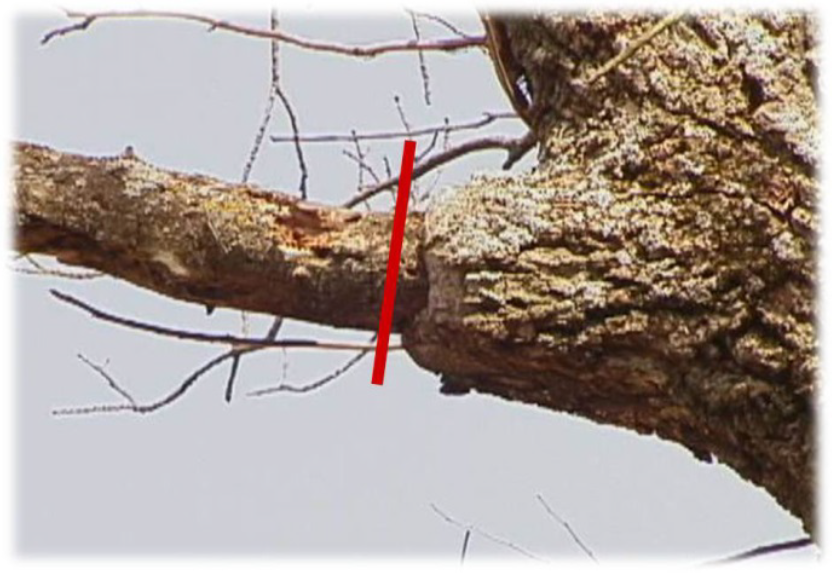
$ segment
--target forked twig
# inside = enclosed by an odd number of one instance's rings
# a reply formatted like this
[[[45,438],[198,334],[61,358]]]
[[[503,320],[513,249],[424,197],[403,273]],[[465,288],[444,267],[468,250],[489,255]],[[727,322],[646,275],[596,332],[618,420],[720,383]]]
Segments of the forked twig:
[[[509,165],[509,161],[515,161],[535,146],[535,140],[529,138],[528,134],[520,138],[487,137],[466,142],[443,151],[425,159],[422,163],[414,166],[411,179],[415,180],[436,168],[453,160],[473,152],[491,149],[506,149],[509,153],[509,158],[504,166]],[[372,197],[385,190],[394,188],[398,183],[400,177],[396,176],[359,193],[343,204],[345,208],[350,208]]]
[[[405,137],[415,137],[427,135],[432,135],[437,132],[449,133],[454,132],[479,129],[499,120],[508,119],[519,119],[515,112],[484,112],[481,119],[455,124],[444,123],[440,126],[432,126],[404,131],[376,132],[364,134],[357,133],[345,134],[325,134],[300,136],[299,141],[303,143],[332,143],[339,142],[343,143],[359,141],[399,139]],[[280,135],[271,137],[271,141],[278,143],[294,142],[294,135]]]
[[[283,392],[290,393],[307,393],[316,390],[338,378],[357,364],[371,351],[363,350],[357,354],[335,370],[321,378],[311,383],[298,387],[281,383],[280,385],[265,388],[249,392],[247,395],[253,397],[260,397]],[[371,338],[368,343],[374,342],[378,334],[374,334]]]
[[[448,523],[465,530],[474,532],[498,544],[508,548],[531,559],[542,562],[546,562],[547,560],[535,554],[512,542],[493,535],[472,524],[465,524],[458,521],[451,517],[437,506],[431,502],[430,506],[435,513]]]

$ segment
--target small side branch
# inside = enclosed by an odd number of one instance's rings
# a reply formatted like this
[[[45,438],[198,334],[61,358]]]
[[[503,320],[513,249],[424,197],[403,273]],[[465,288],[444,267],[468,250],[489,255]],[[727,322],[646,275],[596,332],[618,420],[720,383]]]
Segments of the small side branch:
[[[363,359],[371,350],[362,350],[337,369],[323,377],[311,383],[299,387],[283,384],[249,392],[247,396],[254,397],[260,397],[284,392],[289,393],[307,393],[318,389],[330,383],[340,377]],[[377,335],[373,335],[368,344],[372,344],[375,340]]]
[[[250,350],[262,348],[312,348],[334,350],[374,350],[376,345],[342,342],[330,342],[302,339],[271,340],[259,338],[240,337],[226,334],[208,334],[161,326],[118,316],[98,309],[72,296],[53,289],[49,292],[59,300],[87,312],[94,318],[136,330],[152,333],[160,336],[195,342],[230,345],[240,350]],[[402,345],[390,345],[389,350],[402,350]]]
[[[509,159],[504,166],[513,164],[535,145],[534,141],[528,134],[521,138],[487,137],[467,142],[433,155],[414,167],[411,180],[415,180],[446,163],[473,152],[492,149],[506,149],[509,153]],[[363,191],[344,203],[344,207],[350,208],[386,190],[394,188],[398,183],[400,177],[396,176]]]
[[[725,558],[709,562],[707,565],[723,565],[747,560],[773,554],[807,547],[815,543],[810,537],[803,537],[803,538],[763,545]]]
[[[576,544],[588,557],[597,563],[598,561],[593,552],[589,548],[581,539],[566,520],[562,519],[549,505],[545,500],[542,495],[538,494],[537,498],[548,514],[560,524],[565,529]]]
[[[461,131],[474,130],[484,127],[496,121],[504,119],[519,119],[515,112],[485,112],[481,119],[455,124],[444,123],[440,126],[432,126],[410,130],[409,132],[401,131],[376,132],[363,134],[358,133],[344,134],[326,134],[301,136],[297,139],[303,143],[345,143],[357,141],[400,139],[406,137],[414,137],[432,135],[438,132],[449,133]],[[287,143],[295,141],[295,135],[271,136],[271,141],[277,143]]]
[[[437,506],[431,502],[430,506],[433,511],[448,523],[469,532],[474,532],[488,539],[493,542],[508,548],[530,559],[542,562],[546,562],[546,560],[537,555],[512,542],[493,535],[483,530],[472,524],[465,524],[458,521],[451,517]],[[467,534],[463,548],[467,548]]]

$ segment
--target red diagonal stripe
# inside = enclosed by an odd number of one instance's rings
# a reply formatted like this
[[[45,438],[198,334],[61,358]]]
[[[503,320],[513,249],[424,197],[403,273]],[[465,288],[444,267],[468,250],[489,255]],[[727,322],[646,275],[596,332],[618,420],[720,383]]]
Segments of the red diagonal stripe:
[[[416,142],[412,140],[405,140],[404,146],[393,225],[390,247],[387,273],[383,297],[372,378],[372,383],[376,385],[383,385],[394,307],[397,282],[400,263],[409,195],[415,154]]]

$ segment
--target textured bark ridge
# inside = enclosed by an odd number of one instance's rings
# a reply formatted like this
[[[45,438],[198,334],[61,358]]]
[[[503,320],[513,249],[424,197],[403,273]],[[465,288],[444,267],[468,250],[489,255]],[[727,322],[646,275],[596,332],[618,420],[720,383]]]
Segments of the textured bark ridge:
[[[658,21],[657,16],[599,14],[502,18],[514,65],[525,72],[532,103],[528,116],[542,144],[539,169],[518,177],[481,177],[438,198],[425,215],[410,213],[394,323],[409,353],[420,365],[441,374],[445,393],[476,390],[664,437],[684,445],[704,460],[714,456],[769,492],[814,534],[814,407],[817,341],[814,327],[817,139],[814,24],[803,14],[697,15],[682,19],[596,83],[584,80]],[[339,326],[376,329],[392,218],[385,214],[364,214],[300,202],[280,194],[157,169],[129,154],[112,158],[86,158],[19,143],[15,162],[17,249],[54,254],[66,263],[86,265],[182,300],[267,312]]]
[[[657,17],[607,15],[590,17],[541,16],[507,21],[515,58],[529,78],[536,129],[544,143],[539,171],[524,178],[481,178],[439,201],[426,216],[424,254],[430,287],[427,307],[405,333],[406,346],[418,364],[441,373],[449,393],[474,389],[658,435],[683,444],[705,460],[713,455],[771,493],[812,531],[814,504],[813,400],[816,364],[814,243],[817,151],[812,24],[804,15],[691,17],[676,24],[616,70],[591,86],[580,82],[658,21]]]

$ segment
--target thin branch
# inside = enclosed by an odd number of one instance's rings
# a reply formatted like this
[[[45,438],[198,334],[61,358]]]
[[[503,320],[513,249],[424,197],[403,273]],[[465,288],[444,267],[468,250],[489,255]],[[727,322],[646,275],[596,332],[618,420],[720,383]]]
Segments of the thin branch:
[[[356,139],[360,141],[398,139],[409,136],[414,137],[432,135],[438,131],[453,132],[479,129],[498,120],[519,118],[515,112],[485,112],[482,119],[456,124],[448,124],[447,121],[440,126],[434,126],[395,132],[377,132],[365,134],[325,134],[300,136],[299,141],[303,143],[337,143],[354,142]],[[294,142],[294,135],[271,136],[271,141],[275,143],[283,143]]]
[[[525,154],[534,144],[528,145],[528,135],[518,139],[498,137],[487,137],[466,142],[428,158],[421,164],[414,166],[411,180],[415,180],[443,164],[473,152],[491,149],[504,149],[509,151],[509,158],[521,151]],[[394,188],[398,183],[399,177],[395,176],[360,193],[344,203],[344,207],[351,208],[385,190]]]
[[[406,137],[412,137],[412,129],[407,119],[402,105],[400,96],[397,93],[394,97],[394,101],[400,121],[405,130]]]
[[[381,181],[378,175],[369,163],[367,163],[363,156],[359,156],[355,153],[348,150],[342,150],[342,154],[351,160],[354,161],[359,169],[359,175],[358,188],[364,188],[363,177],[360,176],[365,172],[377,183]]]
[[[464,564],[471,535],[471,529],[466,529],[464,537],[463,542],[461,553],[461,559],[459,563]]]
[[[431,140],[427,147],[418,154],[415,159],[415,162],[418,163],[422,161],[429,155],[436,145],[440,131],[435,131]]]
[[[541,494],[537,494],[537,498],[548,514],[560,524],[566,530],[573,540],[588,557],[597,563],[598,561],[594,554],[586,544],[581,539],[573,529],[570,524],[556,513],[554,511],[545,500]]]
[[[470,34],[465,33],[453,24],[441,17],[430,13],[421,12],[413,10],[407,10],[412,14],[420,18],[431,21],[445,28],[455,35],[461,38],[471,39],[475,39],[476,37]]]
[[[298,387],[281,383],[280,385],[261,389],[250,392],[247,395],[251,397],[261,397],[267,395],[283,392],[294,393],[305,393],[313,391],[335,380],[361,361],[369,352],[369,350],[362,350],[337,369],[316,381],[306,385]],[[368,343],[373,343],[378,335],[374,334]]]
[[[585,85],[591,85],[602,77],[634,55],[639,49],[650,42],[660,33],[674,24],[684,16],[685,12],[676,12],[665,17],[649,30],[638,38],[625,49],[607,62],[584,81]]]
[[[381,43],[373,45],[355,46],[314,40],[293,35],[277,30],[270,30],[240,25],[209,17],[190,13],[170,11],[134,10],[132,11],[106,11],[87,13],[68,11],[66,16],[82,21],[49,31],[42,39],[40,43],[45,44],[55,38],[86,29],[96,21],[110,19],[139,19],[143,18],[180,20],[194,22],[207,25],[210,31],[223,30],[246,36],[280,41],[305,49],[356,57],[373,57],[381,54],[416,51],[429,51],[450,52],[473,48],[481,48],[487,44],[484,36],[458,38],[436,39],[422,42],[416,41]]]
[[[430,85],[428,72],[424,52],[422,49],[417,51],[418,58],[423,87],[423,93],[426,106],[430,106],[431,102]],[[421,40],[421,34],[415,13],[410,10],[406,10],[410,17],[415,40],[419,43]]]
[[[289,118],[292,130],[294,134],[294,142],[297,160],[299,165],[299,169],[301,173],[301,177],[299,185],[299,189],[303,200],[307,199],[306,183],[308,178],[308,171],[302,149],[300,139],[298,124],[296,116],[291,106],[287,97],[279,85],[275,87],[275,92],[280,99]]]
[[[17,258],[22,258],[32,265],[33,269],[12,267],[13,271],[21,274],[25,274],[43,276],[47,276],[77,280],[89,280],[104,277],[105,273],[95,271],[85,272],[73,272],[47,268],[38,262],[29,254],[22,254]]]
[[[82,354],[78,353],[77,357],[88,366],[97,372],[102,377],[106,380],[110,388],[123,397],[131,405],[135,407],[136,406],[136,402],[130,393],[121,387],[109,373],[105,369],[103,366],[93,363]]]
[[[53,289],[49,292],[61,301],[85,311],[95,318],[132,329],[181,340],[215,344],[226,344],[245,351],[261,348],[314,348],[334,350],[375,350],[375,345],[340,342],[325,342],[313,340],[299,339],[269,340],[254,338],[239,337],[231,335],[209,334],[165,327],[114,315],[96,308],[65,293]],[[404,348],[400,345],[391,345],[389,350],[400,350]]]
[[[460,528],[477,533],[490,540],[498,544],[502,545],[531,559],[543,562],[547,561],[516,544],[510,541],[505,540],[495,536],[483,530],[472,524],[464,524],[454,519],[431,502],[430,506],[433,510],[437,514],[448,523]]]
[[[248,348],[242,349],[236,348],[219,355],[206,363],[189,376],[172,392],[158,401],[148,404],[132,404],[102,405],[73,408],[66,408],[53,410],[53,415],[59,416],[70,415],[79,415],[103,413],[111,413],[129,411],[142,414],[150,413],[172,403],[181,397],[205,374],[215,367],[237,355],[261,350],[263,348]]]
[[[241,360],[241,354],[238,353],[233,359],[226,387],[225,396],[225,402],[230,403],[232,397],[234,384],[238,370],[239,364]],[[283,324],[283,317],[275,317],[269,329],[263,338],[266,341],[274,341],[276,338]]]
[[[803,538],[763,545],[750,550],[745,551],[735,555],[706,563],[708,565],[722,565],[742,561],[776,553],[803,548],[814,544],[814,541],[808,537]]]
[[[267,127],[271,119],[277,94],[273,84],[270,88],[265,111],[259,127],[251,150],[243,171],[242,178],[242,183],[247,183],[251,172],[257,157],[260,151]]]

